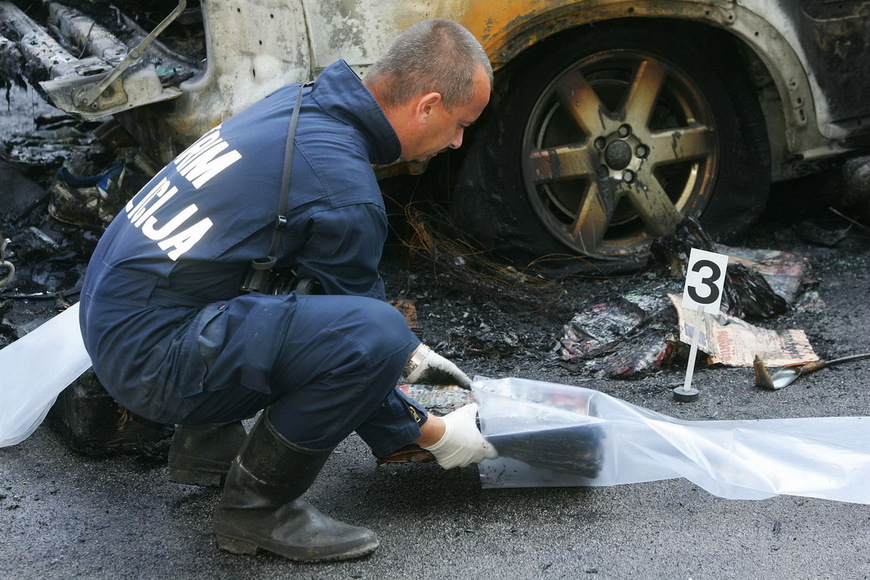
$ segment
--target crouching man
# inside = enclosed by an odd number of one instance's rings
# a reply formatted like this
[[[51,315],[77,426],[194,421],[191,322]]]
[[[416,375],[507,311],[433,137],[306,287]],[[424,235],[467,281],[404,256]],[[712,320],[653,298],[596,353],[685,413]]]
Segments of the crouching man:
[[[394,388],[403,373],[413,382],[436,372],[466,386],[469,379],[452,363],[419,342],[399,312],[387,303],[378,267],[387,233],[387,215],[372,165],[402,160],[425,160],[462,142],[464,129],[477,119],[489,101],[493,73],[484,51],[470,32],[450,21],[428,19],[403,32],[362,81],[343,60],[330,65],[311,85],[291,85],[277,91],[207,133],[155,176],[110,224],[91,259],[81,297],[81,328],[98,378],[119,403],[151,421],[179,424],[170,452],[170,477],[179,482],[209,484],[226,480],[214,524],[219,547],[239,554],[264,549],[298,561],[337,560],[367,555],[379,545],[375,533],[330,519],[301,499],[337,444],[354,431],[381,457],[413,442],[430,451],[445,469],[496,456],[477,428],[473,406],[439,419]],[[276,270],[292,269],[299,278],[317,281],[322,294],[274,293],[250,283],[253,262],[269,264],[272,259]],[[239,421],[262,411],[259,420],[247,435]]]

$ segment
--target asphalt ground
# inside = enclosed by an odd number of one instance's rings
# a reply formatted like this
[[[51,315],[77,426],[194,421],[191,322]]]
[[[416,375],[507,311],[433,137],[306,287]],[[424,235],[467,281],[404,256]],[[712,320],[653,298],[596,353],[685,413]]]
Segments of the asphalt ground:
[[[366,446],[354,435],[337,448],[306,498],[332,517],[375,530],[382,545],[367,559],[338,563],[300,565],[272,555],[238,556],[218,550],[210,526],[220,491],[168,482],[166,463],[133,453],[99,458],[75,453],[62,436],[45,424],[21,444],[0,449],[0,579],[128,578],[132,579],[269,578],[519,578],[854,579],[870,577],[870,506],[789,496],[757,501],[719,499],[684,479],[609,487],[482,490],[476,466],[446,472],[433,464],[396,463],[378,467]],[[573,374],[553,363],[543,345],[554,343],[562,330],[548,317],[523,316],[487,305],[480,297],[434,290],[416,300],[424,341],[444,345],[452,339],[447,330],[466,314],[485,311],[488,331],[507,334],[521,327],[530,347],[500,356],[469,354],[452,357],[466,372],[495,378],[514,376],[592,388],[675,418],[691,420],[752,419],[870,415],[870,361],[857,361],[818,371],[777,392],[755,388],[751,369],[699,368],[692,383],[703,392],[695,403],[678,403],[670,391],[682,382],[685,370],[677,364],[638,381],[614,381]],[[870,289],[870,236],[856,226],[836,248],[805,243],[794,234],[794,223],[826,215],[813,188],[827,187],[823,178],[806,183],[780,186],[765,217],[744,241],[746,246],[788,250],[808,257],[819,300],[813,308],[798,308],[764,325],[773,328],[802,328],[822,359],[870,351]],[[567,280],[566,300],[617,291],[632,280]],[[404,265],[388,265],[388,290],[405,284],[408,275]]]

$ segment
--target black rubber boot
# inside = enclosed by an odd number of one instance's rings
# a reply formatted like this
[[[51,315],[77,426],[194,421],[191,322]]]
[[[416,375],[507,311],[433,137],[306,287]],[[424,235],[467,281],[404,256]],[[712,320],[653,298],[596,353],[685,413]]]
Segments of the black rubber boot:
[[[212,486],[219,486],[223,484],[232,462],[241,448],[247,434],[241,422],[200,425],[196,426],[186,425],[177,426],[169,449],[168,460],[170,481],[189,485]]]
[[[230,469],[215,517],[215,532],[219,548],[238,554],[254,554],[263,549],[293,560],[302,561],[343,560],[365,556],[378,548],[377,536],[369,530],[344,524],[325,516],[300,497],[310,487],[333,450],[307,450],[288,441],[276,431],[264,412],[246,440],[244,446]]]

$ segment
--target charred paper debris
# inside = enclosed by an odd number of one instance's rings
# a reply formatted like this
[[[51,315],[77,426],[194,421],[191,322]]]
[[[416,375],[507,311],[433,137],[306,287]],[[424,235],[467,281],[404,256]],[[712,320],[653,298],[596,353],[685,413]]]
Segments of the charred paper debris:
[[[649,273],[635,278],[631,289],[622,295],[595,300],[571,318],[563,327],[563,333],[554,351],[560,364],[573,372],[615,379],[637,379],[662,368],[680,357],[690,339],[695,314],[685,312],[673,298],[681,294],[684,274],[690,250],[694,247],[730,256],[721,315],[712,318],[702,332],[699,348],[709,355],[708,363],[752,368],[756,355],[770,364],[781,365],[817,359],[803,331],[797,330],[777,332],[755,326],[745,321],[771,319],[784,313],[794,305],[806,283],[808,264],[803,258],[786,252],[735,248],[715,244],[695,220],[686,220],[674,235],[654,241]]]
[[[676,319],[665,300],[657,301],[649,300],[644,296],[630,295],[604,299],[593,303],[586,309],[573,316],[563,328],[563,335],[558,344],[558,357],[564,367],[575,372],[586,371],[612,378],[628,379],[641,377],[662,367],[672,360],[676,347]],[[660,283],[648,286],[650,292],[662,291],[668,286]]]

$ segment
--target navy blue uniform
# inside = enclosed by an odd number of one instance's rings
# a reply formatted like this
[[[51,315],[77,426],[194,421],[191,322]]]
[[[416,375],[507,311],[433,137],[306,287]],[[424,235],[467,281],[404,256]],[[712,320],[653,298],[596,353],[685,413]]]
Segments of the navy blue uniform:
[[[285,86],[207,133],[155,176],[111,222],[92,257],[81,296],[81,327],[98,378],[121,405],[151,420],[167,423],[223,422],[246,417],[271,404],[271,422],[288,440],[308,448],[330,448],[356,430],[377,455],[385,455],[417,438],[426,411],[394,388],[407,359],[419,343],[397,310],[385,302],[384,286],[377,270],[387,233],[387,219],[382,196],[371,166],[397,160],[402,146],[376,101],[344,60],[329,66],[311,87],[305,87],[295,144],[287,218],[278,253],[278,267],[293,267],[301,278],[317,278],[327,296],[242,294],[238,288],[251,261],[268,255],[279,203],[286,139],[299,85]]]

